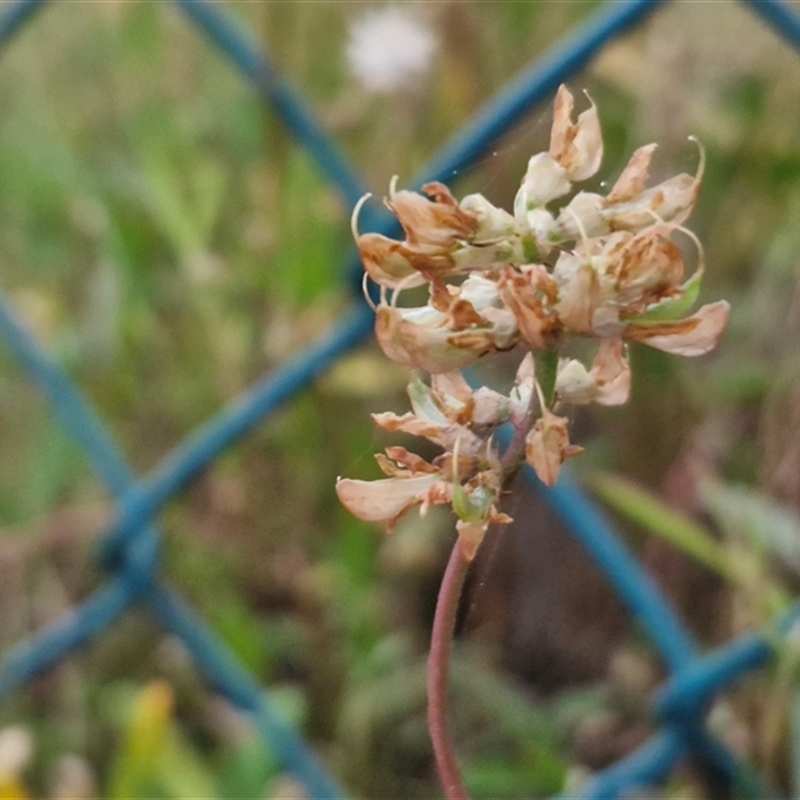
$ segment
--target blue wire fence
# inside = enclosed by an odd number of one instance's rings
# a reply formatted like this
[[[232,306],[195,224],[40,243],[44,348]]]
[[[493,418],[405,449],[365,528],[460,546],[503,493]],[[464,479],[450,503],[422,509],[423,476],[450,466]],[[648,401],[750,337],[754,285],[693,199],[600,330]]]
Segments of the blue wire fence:
[[[0,661],[0,700],[103,631],[134,605],[146,606],[166,630],[179,637],[212,687],[250,717],[281,763],[303,784],[310,798],[344,798],[348,796],[300,736],[273,711],[269,696],[190,606],[157,573],[161,538],[156,521],[159,510],[205,467],[372,333],[372,311],[360,300],[328,331],[195,431],[144,478],[135,477],[106,426],[77,386],[37,343],[0,295],[0,336],[25,372],[38,384],[58,419],[82,449],[117,502],[116,516],[102,537],[101,561],[112,577],[68,616],[13,648]],[[592,779],[579,797],[596,800],[617,798],[640,787],[663,783],[680,760],[691,757],[719,782],[742,788],[754,796],[774,793],[705,729],[704,716],[714,696],[747,672],[766,664],[773,651],[766,635],[752,634],[709,654],[700,654],[690,634],[601,512],[567,476],[548,491],[529,474],[533,484],[591,556],[661,654],[670,676],[653,702],[653,715],[661,730],[642,747]],[[660,0],[609,0],[568,36],[535,61],[473,117],[428,163],[411,185],[446,179],[475,163],[497,139],[612,40],[637,24],[661,4]],[[349,207],[367,191],[365,183],[295,89],[276,70],[263,51],[218,4],[208,0],[172,0],[242,74],[305,148]],[[742,0],[784,39],[800,51],[800,18],[779,0]],[[0,47],[5,46],[48,0],[16,0],[0,14]],[[361,227],[390,235],[396,231],[396,221],[383,211],[364,211]],[[355,290],[362,270],[354,253],[345,267]],[[800,608],[790,611],[777,627],[786,631],[800,615]]]

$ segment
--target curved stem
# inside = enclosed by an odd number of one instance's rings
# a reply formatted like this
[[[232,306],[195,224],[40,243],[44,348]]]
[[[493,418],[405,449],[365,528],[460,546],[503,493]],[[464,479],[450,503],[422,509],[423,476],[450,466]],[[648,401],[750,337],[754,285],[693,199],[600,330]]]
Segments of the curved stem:
[[[457,763],[447,713],[447,706],[449,679],[449,663],[458,607],[464,583],[471,561],[465,553],[459,536],[454,546],[441,585],[436,605],[428,663],[428,724],[439,775],[447,800],[470,800]],[[524,417],[517,426],[511,441],[501,460],[504,486],[512,481],[525,459],[526,438],[534,423],[537,409],[540,413],[538,392],[532,392],[529,407]],[[555,383],[555,366],[553,366],[551,383]],[[557,359],[550,358],[552,365],[557,365]]]
[[[460,772],[455,755],[447,713],[447,701],[449,681],[449,662],[458,606],[463,586],[470,562],[463,553],[460,540],[456,540],[440,587],[434,619],[428,663],[428,723],[439,775],[447,800],[470,800]]]

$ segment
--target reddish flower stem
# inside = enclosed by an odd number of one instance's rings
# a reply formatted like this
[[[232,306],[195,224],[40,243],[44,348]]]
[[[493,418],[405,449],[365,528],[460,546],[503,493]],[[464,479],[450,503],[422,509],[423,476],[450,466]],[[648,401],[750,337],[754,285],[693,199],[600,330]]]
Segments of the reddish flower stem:
[[[449,682],[449,664],[458,607],[464,583],[471,561],[465,556],[460,539],[457,539],[443,577],[436,605],[428,662],[428,724],[438,772],[447,800],[470,800],[456,759],[447,712],[447,705]],[[535,420],[535,413],[538,408],[538,398],[534,391],[527,413],[515,431],[511,442],[501,458],[505,485],[512,481],[525,459],[525,447],[526,437]]]
[[[459,601],[470,562],[465,556],[459,540],[457,540],[450,557],[439,592],[433,625],[430,651],[428,661],[428,723],[439,775],[447,800],[470,800],[460,772],[453,745],[447,713],[447,702],[449,682],[449,663]]]

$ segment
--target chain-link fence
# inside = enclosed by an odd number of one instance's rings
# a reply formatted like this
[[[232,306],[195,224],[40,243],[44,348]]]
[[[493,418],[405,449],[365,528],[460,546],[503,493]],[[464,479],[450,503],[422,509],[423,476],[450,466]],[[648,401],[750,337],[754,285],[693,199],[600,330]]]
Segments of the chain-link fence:
[[[58,419],[82,449],[118,505],[114,521],[103,535],[101,563],[109,575],[107,582],[64,619],[19,644],[0,661],[0,697],[4,697],[110,627],[133,605],[144,606],[169,632],[179,637],[212,687],[252,719],[270,748],[313,798],[342,798],[347,794],[297,734],[271,708],[269,697],[176,591],[157,575],[160,545],[158,516],[163,507],[225,449],[232,447],[343,355],[370,336],[373,312],[361,300],[356,255],[342,273],[350,276],[354,291],[353,307],[329,330],[194,432],[142,479],[134,475],[104,423],[76,385],[31,336],[5,299],[0,297],[0,334],[22,369],[37,383]],[[757,787],[760,781],[705,729],[704,717],[714,696],[747,672],[769,661],[771,649],[764,636],[752,635],[708,654],[701,653],[668,604],[603,516],[567,476],[553,490],[537,489],[592,557],[657,648],[669,670],[669,679],[654,701],[654,714],[661,731],[640,749],[594,778],[581,796],[610,799],[641,787],[664,782],[679,760],[691,755],[723,783]],[[498,138],[571,75],[588,63],[609,41],[635,26],[661,4],[654,0],[624,0],[606,3],[494,97],[432,158],[410,185],[449,178],[456,171],[467,170]],[[204,0],[174,0],[175,4],[258,92],[351,208],[364,193],[367,186],[297,92],[275,69],[265,54],[220,5]],[[795,47],[800,47],[800,19],[778,0],[751,0],[747,5]],[[46,0],[19,0],[5,7],[0,21],[0,45],[7,45],[36,14],[47,11]],[[361,228],[391,234],[396,222],[380,212],[363,213]],[[792,614],[780,624],[787,630],[796,616]]]

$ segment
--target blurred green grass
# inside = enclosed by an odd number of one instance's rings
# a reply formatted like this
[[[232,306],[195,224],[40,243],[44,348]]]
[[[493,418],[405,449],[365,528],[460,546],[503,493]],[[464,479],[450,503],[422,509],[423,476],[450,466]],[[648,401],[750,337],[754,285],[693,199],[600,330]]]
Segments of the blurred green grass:
[[[350,243],[348,213],[310,161],[242,80],[168,3],[53,4],[19,35],[0,59],[0,287],[95,403],[139,473],[151,468],[194,427],[335,320],[350,301],[341,275]],[[337,474],[376,474],[370,455],[383,445],[368,412],[403,407],[404,370],[386,365],[366,346],[214,465],[165,512],[166,571],[264,684],[300,692],[293,715],[358,794],[427,797],[435,790],[418,678],[439,566],[450,535],[446,519],[435,517],[388,540],[339,509],[332,490]],[[745,483],[796,508],[800,501],[794,421],[800,422],[797,339],[800,184],[800,59],[739,5],[673,4],[606,51],[570,85],[588,90],[599,106],[608,151],[601,179],[612,180],[633,148],[648,141],[660,142],[653,178],[695,169],[696,153],[685,137],[694,133],[708,148],[708,172],[691,226],[706,245],[705,297],[727,297],[734,306],[730,329],[717,355],[695,362],[671,360],[651,350],[634,352],[634,395],[628,408],[594,410],[578,417],[588,467],[617,470],[660,494],[685,457],[713,469],[723,481]],[[411,7],[437,35],[438,49],[425,79],[393,95],[370,95],[347,71],[344,55],[348,28],[366,10],[361,3],[226,3],[308,98],[379,196],[395,173],[402,183],[505,81],[591,12],[597,3],[452,2]],[[23,723],[34,732],[39,755],[26,779],[39,796],[53,796],[48,782],[64,752],[85,756],[108,787],[128,723],[108,712],[114,691],[131,697],[155,675],[167,679],[176,691],[175,725],[217,782],[219,797],[243,796],[275,775],[259,761],[260,749],[215,708],[175,642],[161,641],[149,620],[137,614],[0,709],[0,723]],[[6,647],[70,607],[102,578],[91,569],[92,538],[110,511],[106,495],[26,379],[3,354],[0,363],[0,522],[6,531],[0,553],[7,591],[0,592],[0,643]],[[574,702],[595,720],[622,702],[600,678],[601,698],[568,688],[563,698],[543,699],[504,669],[503,635],[481,638],[459,726],[472,782],[491,796],[546,795],[591,759],[576,743],[577,724],[551,712],[551,703]],[[529,155],[547,146],[549,111],[546,103],[513,131],[468,176],[453,176],[456,194],[477,190],[508,208]],[[511,685],[534,726],[509,721],[510,703],[495,709],[468,698],[492,680]],[[149,786],[150,796],[181,796],[180,784]],[[488,565],[485,580],[506,580]]]

